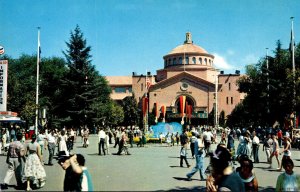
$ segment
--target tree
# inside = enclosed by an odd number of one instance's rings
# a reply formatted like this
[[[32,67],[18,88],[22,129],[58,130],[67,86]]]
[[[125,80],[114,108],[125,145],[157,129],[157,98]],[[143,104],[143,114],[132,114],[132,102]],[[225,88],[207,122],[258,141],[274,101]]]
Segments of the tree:
[[[87,44],[78,25],[72,33],[69,42],[66,42],[68,49],[64,52],[67,62],[68,70],[62,82],[64,95],[63,101],[66,105],[60,106],[62,110],[65,113],[61,122],[70,126],[86,126],[91,127],[95,124],[95,118],[104,113],[99,106],[104,105],[110,101],[110,96],[111,90],[105,78],[98,74],[91,62],[91,54],[90,56],[91,47],[86,45]],[[97,120],[96,123],[100,123]]]
[[[124,98],[122,102],[122,105],[124,113],[124,120],[123,124],[126,126],[131,126],[139,124],[139,117],[138,106],[134,96],[134,93],[133,96],[129,96]]]
[[[227,124],[231,124],[233,126],[237,126],[239,123],[232,118],[237,118],[244,123],[243,127],[252,125],[257,126],[271,126],[275,121],[279,121],[283,126],[284,118],[293,111],[293,95],[294,85],[293,81],[294,77],[291,72],[292,67],[290,54],[288,50],[282,48],[281,42],[277,40],[274,59],[273,57],[263,58],[255,65],[249,65],[246,69],[246,76],[244,76],[238,81],[239,91],[247,94],[241,105],[236,106],[235,110],[228,117]],[[299,66],[299,60],[300,56],[298,51],[296,54],[296,66]],[[299,94],[297,93],[296,107],[299,111]],[[295,79],[299,81],[299,72],[296,72],[296,76]],[[296,90],[300,87],[296,80]],[[269,66],[268,69],[266,63],[268,62]]]

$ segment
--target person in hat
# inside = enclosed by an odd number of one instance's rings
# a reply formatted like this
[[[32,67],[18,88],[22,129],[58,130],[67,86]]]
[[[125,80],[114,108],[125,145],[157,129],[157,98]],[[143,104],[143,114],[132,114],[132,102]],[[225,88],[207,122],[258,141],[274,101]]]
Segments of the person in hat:
[[[58,157],[58,164],[65,170],[65,174],[63,190],[66,191],[80,191],[82,190],[81,183],[81,179],[83,170],[82,169],[79,164],[77,160],[77,156],[75,155],[70,155],[65,153],[65,151],[60,151]]]
[[[46,173],[44,168],[42,164],[43,159],[42,161],[41,149],[40,145],[37,143],[36,138],[36,134],[32,134],[32,140],[27,146],[27,152],[28,156],[26,160],[24,171],[24,177],[23,179],[27,181],[27,186],[26,190],[28,191],[31,190],[30,183],[31,181],[35,188],[40,188],[44,186],[45,184],[46,177]]]
[[[14,174],[15,174],[16,179],[17,183],[17,187],[21,187],[22,185],[22,175],[24,168],[24,163],[22,157],[24,157],[26,153],[26,149],[22,142],[21,141],[22,137],[22,133],[20,132],[18,132],[16,136],[17,138],[17,140],[10,143],[7,155],[6,162],[8,165],[8,169],[4,178],[4,182],[1,186],[1,189],[8,189],[8,185],[10,181]]]
[[[230,152],[229,151],[224,144],[219,144],[216,149],[213,153],[210,153],[210,159],[211,167],[212,171],[210,176],[207,177],[206,183],[207,191],[221,191],[244,192],[245,188],[243,183],[239,176],[234,172],[232,167],[230,166],[231,156]]]

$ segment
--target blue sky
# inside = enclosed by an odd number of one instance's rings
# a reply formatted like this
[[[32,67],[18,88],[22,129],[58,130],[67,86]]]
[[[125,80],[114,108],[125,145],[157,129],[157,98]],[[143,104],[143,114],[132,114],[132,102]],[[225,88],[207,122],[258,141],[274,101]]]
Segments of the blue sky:
[[[290,17],[295,16],[294,23],[295,41],[299,43],[300,33],[300,0],[294,0],[166,0],[32,0],[28,1],[20,0],[0,0],[0,45],[4,47],[7,55],[17,58],[23,53],[28,54],[36,54],[37,46],[37,27],[41,26],[41,37],[42,57],[63,56],[62,51],[67,49],[65,42],[69,41],[70,33],[78,24],[87,40],[87,44],[91,46],[92,63],[101,74],[107,76],[114,76],[131,75],[133,71],[144,75],[148,70],[154,75],[158,69],[163,68],[163,56],[179,45],[183,43],[187,31],[191,32],[194,43],[202,47],[216,57],[214,62],[217,68],[231,74],[236,70],[244,71],[246,65],[255,63],[266,54],[266,46],[271,56],[277,40],[281,40],[284,48],[288,48],[290,39],[291,23]]]

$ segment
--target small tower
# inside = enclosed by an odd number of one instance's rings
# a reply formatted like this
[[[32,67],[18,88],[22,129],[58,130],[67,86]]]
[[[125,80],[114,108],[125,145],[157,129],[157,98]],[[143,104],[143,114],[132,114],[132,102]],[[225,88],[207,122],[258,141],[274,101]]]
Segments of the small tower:
[[[186,44],[192,44],[193,43],[192,38],[192,36],[190,32],[187,32],[186,35],[186,40],[183,42]]]

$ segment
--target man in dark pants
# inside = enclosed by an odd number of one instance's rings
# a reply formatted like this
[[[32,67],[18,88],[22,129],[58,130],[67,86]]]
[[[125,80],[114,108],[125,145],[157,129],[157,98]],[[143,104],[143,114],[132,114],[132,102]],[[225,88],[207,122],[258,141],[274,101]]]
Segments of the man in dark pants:
[[[259,159],[258,155],[259,145],[260,141],[259,143],[259,139],[256,135],[256,133],[254,130],[252,134],[253,135],[252,148],[254,163],[259,163]]]
[[[101,148],[102,150],[104,155],[106,155],[105,150],[105,146],[104,148],[106,135],[105,132],[104,133],[103,128],[100,128],[100,130],[98,134],[99,138],[98,154],[99,155],[101,155]]]
[[[56,145],[56,140],[54,134],[54,130],[51,130],[51,133],[47,135],[46,140],[47,138],[48,145],[49,157],[48,161],[48,165],[52,166],[53,164],[52,162],[53,158]]]

